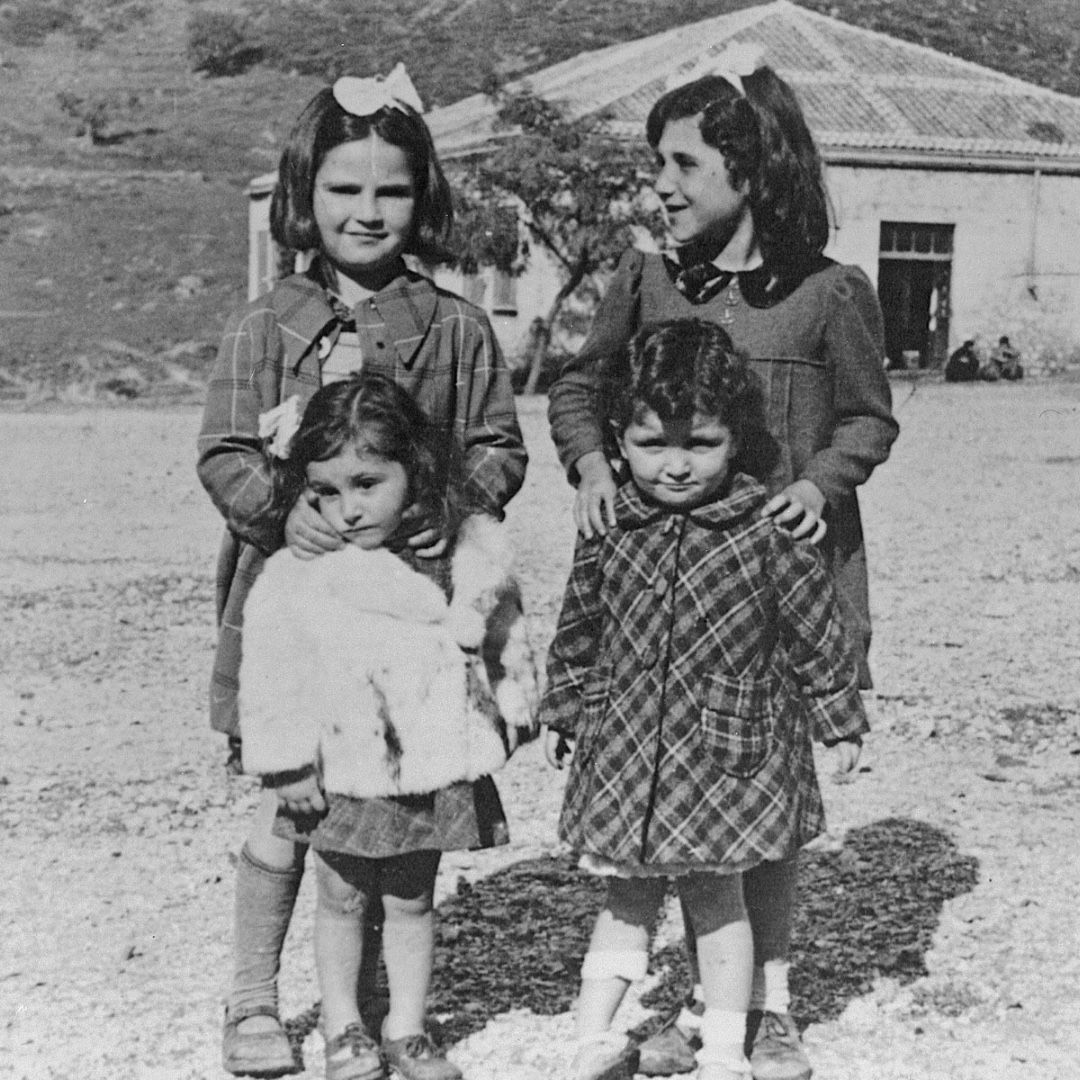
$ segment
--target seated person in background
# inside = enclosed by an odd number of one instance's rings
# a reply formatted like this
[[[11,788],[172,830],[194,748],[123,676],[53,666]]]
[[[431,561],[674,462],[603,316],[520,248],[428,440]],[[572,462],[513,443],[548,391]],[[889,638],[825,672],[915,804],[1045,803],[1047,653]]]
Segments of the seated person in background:
[[[958,382],[975,381],[979,376],[980,365],[978,356],[975,350],[975,339],[966,339],[960,347],[951,354],[944,368],[944,377],[947,382]]]
[[[1001,377],[1009,381],[1017,381],[1023,378],[1023,369],[1021,364],[1019,351],[1012,345],[1007,335],[1002,335],[992,354],[992,358],[997,366]]]

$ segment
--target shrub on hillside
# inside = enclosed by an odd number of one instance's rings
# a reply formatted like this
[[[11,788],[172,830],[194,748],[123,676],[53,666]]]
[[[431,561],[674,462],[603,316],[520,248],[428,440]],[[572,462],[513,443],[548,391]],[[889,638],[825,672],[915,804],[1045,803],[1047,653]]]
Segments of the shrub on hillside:
[[[77,122],[76,134],[81,137],[85,135],[94,146],[101,143],[109,120],[110,104],[101,97],[83,98],[68,91],[62,91],[57,94],[57,101],[61,110]]]
[[[7,8],[0,23],[0,35],[14,45],[29,46],[42,44],[50,33],[69,28],[78,21],[76,15],[67,6],[57,3],[41,3],[34,0],[19,0]]]
[[[425,6],[417,0],[367,0],[362,4],[346,0],[248,0],[246,7],[258,29],[258,37],[266,62],[275,68],[333,79],[345,73],[363,76],[388,71],[396,60],[410,61],[411,19],[414,10]],[[413,74],[421,69],[412,65]]]
[[[202,71],[213,78],[240,74],[262,59],[262,48],[250,38],[248,21],[243,17],[225,13],[199,11],[189,18],[187,52],[194,71]]]

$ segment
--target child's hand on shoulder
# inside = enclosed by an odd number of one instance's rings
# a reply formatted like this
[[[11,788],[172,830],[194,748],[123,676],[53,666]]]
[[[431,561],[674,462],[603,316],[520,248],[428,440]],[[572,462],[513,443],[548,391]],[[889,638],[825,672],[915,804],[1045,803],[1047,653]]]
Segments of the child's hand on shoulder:
[[[595,451],[584,454],[574,465],[580,477],[575,497],[574,516],[576,526],[584,539],[591,539],[594,533],[601,536],[606,535],[607,529],[616,525],[614,504],[617,488],[611,468],[602,452]]]
[[[545,755],[549,764],[560,771],[573,756],[573,739],[560,732],[547,728],[545,738]]]
[[[815,484],[808,480],[797,480],[767,502],[762,511],[762,515],[771,518],[797,539],[805,539],[814,544],[820,543],[826,533],[827,527],[822,517],[825,507],[825,497]]]
[[[313,773],[292,782],[273,786],[280,803],[289,814],[297,816],[325,811],[327,805],[317,776]]]
[[[310,559],[326,553],[338,550],[345,546],[345,541],[320,513],[314,493],[305,490],[296,501],[285,522],[284,534],[286,545],[297,558]]]
[[[397,535],[403,539],[416,555],[422,558],[436,558],[444,554],[447,547],[447,541],[439,528],[428,520],[419,506],[415,504],[405,510]]]

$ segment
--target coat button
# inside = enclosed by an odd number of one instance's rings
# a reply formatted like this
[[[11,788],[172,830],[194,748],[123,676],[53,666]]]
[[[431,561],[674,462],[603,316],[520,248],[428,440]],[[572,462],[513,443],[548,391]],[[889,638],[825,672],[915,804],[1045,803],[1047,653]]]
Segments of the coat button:
[[[662,575],[656,578],[653,584],[653,589],[656,596],[661,598],[665,596],[668,590],[668,580]]]
[[[650,667],[655,666],[658,661],[659,657],[658,649],[655,645],[651,645],[645,649],[641,655],[641,663],[643,667]]]

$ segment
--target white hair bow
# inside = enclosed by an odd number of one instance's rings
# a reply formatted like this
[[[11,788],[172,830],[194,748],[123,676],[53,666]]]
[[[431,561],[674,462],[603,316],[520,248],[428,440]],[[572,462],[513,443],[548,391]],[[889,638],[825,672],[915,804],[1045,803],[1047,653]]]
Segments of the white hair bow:
[[[301,418],[299,396],[294,394],[274,408],[260,414],[258,418],[258,432],[260,439],[271,440],[265,449],[269,454],[282,460],[289,458],[292,440],[300,426]]]
[[[338,79],[333,86],[333,97],[346,112],[359,117],[371,116],[383,108],[390,107],[400,109],[404,106],[410,107],[418,113],[423,113],[423,104],[403,64],[399,62],[388,75],[363,78],[344,76]]]
[[[665,90],[670,91],[707,76],[717,76],[724,79],[737,90],[739,94],[745,96],[742,78],[751,74],[763,65],[763,48],[757,44],[747,43],[745,44],[730,44],[716,56],[705,55],[699,58],[688,70],[671,75],[665,83]]]

